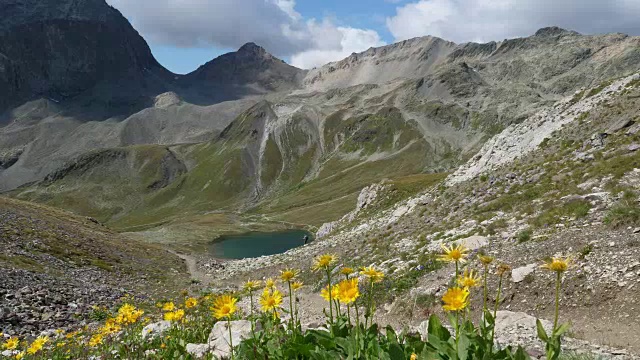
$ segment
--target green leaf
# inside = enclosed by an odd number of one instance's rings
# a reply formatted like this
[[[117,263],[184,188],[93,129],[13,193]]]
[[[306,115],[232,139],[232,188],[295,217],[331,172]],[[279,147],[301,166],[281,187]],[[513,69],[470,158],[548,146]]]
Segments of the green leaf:
[[[537,333],[538,337],[544,342],[548,342],[548,337],[544,328],[542,324],[539,319],[536,319]]]
[[[429,319],[428,330],[429,338],[434,337],[442,341],[446,341],[452,336],[449,332],[441,323],[439,319],[436,315],[432,315]]]
[[[389,356],[391,360],[406,360],[406,357],[402,348],[399,344],[395,343],[394,343],[389,346]]]
[[[521,346],[518,346],[518,347],[515,354],[514,355],[514,360],[530,360],[530,358],[529,356]]]
[[[458,358],[461,360],[467,360],[468,356],[469,347],[471,344],[469,339],[463,331],[460,335],[458,342],[457,349]]]
[[[386,336],[387,340],[391,343],[396,343],[398,342],[397,337],[397,335],[395,331],[392,326],[387,326],[386,329]]]
[[[556,330],[553,335],[555,337],[559,337],[567,331],[569,330],[570,326],[570,324],[568,323],[563,323],[565,324],[561,324]]]

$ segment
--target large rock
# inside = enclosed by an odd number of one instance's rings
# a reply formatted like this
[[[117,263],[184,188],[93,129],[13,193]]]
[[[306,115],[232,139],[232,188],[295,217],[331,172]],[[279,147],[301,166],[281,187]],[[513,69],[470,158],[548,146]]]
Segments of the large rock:
[[[526,276],[534,272],[537,266],[536,264],[528,264],[528,265],[521,267],[516,268],[512,270],[511,274],[512,276],[512,280],[514,283],[518,283],[522,281],[526,278]]]
[[[228,325],[226,321],[220,321],[215,324],[209,336],[209,342],[213,355],[219,357],[228,357],[230,354],[230,342]],[[251,322],[244,320],[231,321],[231,337],[234,347],[240,344],[244,340],[251,337]]]
[[[197,359],[204,358],[205,358],[208,353],[210,352],[211,348],[212,347],[208,344],[187,344],[186,348],[186,352],[188,353]]]
[[[609,126],[605,132],[608,134],[613,134],[623,129],[630,127],[635,123],[632,119],[628,118],[620,118],[615,121]]]
[[[454,244],[458,245],[462,245],[468,249],[471,250],[476,250],[488,245],[489,241],[487,237],[481,236],[471,236],[466,238],[460,239],[455,241]]]
[[[527,314],[522,312],[502,311],[498,311],[496,314],[495,329],[496,334],[499,334],[515,330],[524,332],[527,331],[534,331],[533,334],[535,334],[536,324],[536,318]],[[552,323],[546,320],[541,320],[543,326],[548,333],[550,333],[552,329]]]

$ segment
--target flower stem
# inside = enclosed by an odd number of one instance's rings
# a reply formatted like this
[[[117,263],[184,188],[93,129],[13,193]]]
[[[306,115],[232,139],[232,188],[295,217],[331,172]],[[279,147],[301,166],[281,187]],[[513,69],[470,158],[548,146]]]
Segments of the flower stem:
[[[294,326],[294,321],[293,302],[293,294],[292,290],[291,281],[288,281],[289,294],[290,312],[290,329],[292,332],[293,334]]]
[[[487,265],[484,265],[484,283],[483,287],[484,287],[483,291],[484,295],[483,300],[483,314],[487,309],[486,305],[487,301],[487,274],[488,270]]]
[[[229,335],[230,355],[232,360],[234,359],[233,348],[233,343],[231,327],[231,321],[229,316],[227,319],[227,323],[229,334]]]
[[[459,349],[459,338],[460,332],[459,315],[459,311],[456,311],[455,338],[456,354],[456,358],[458,359],[460,358]]]
[[[500,274],[499,280],[499,284],[497,293],[497,297],[495,302],[493,315],[494,321],[495,322],[497,311],[500,301],[502,282],[503,278],[503,274]],[[492,330],[491,340],[490,347],[490,354],[492,353],[493,343],[494,345],[495,333],[495,325]]]
[[[250,307],[251,325],[251,329],[253,338],[255,339],[255,325],[254,312],[253,314],[254,309],[253,296],[253,291],[249,291],[250,303]]]
[[[357,354],[356,358],[360,358],[360,347],[359,340],[360,324],[360,320],[359,315],[357,302],[354,302],[355,313],[356,317],[356,331],[355,335],[356,343]]]
[[[333,309],[331,281],[331,271],[327,269],[328,287],[327,289],[329,294],[329,302],[330,318],[330,322],[333,326]]]
[[[555,334],[557,327],[558,320],[559,314],[559,296],[560,292],[561,280],[562,273],[558,271],[557,274],[556,284],[555,305],[555,313],[553,329],[553,333]]]

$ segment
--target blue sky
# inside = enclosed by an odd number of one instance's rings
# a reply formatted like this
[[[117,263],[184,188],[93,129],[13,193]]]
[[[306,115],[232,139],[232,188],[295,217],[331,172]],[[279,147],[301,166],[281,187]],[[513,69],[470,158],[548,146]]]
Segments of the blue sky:
[[[317,19],[330,18],[342,25],[375,30],[385,43],[392,43],[394,38],[385,25],[386,16],[394,13],[396,7],[404,1],[399,0],[393,1],[377,0],[298,0],[295,8],[303,17]],[[236,50],[236,48],[227,48],[211,45],[203,47],[186,48],[150,41],[149,44],[158,61],[166,67],[176,73],[187,73],[194,70],[199,66],[222,54]],[[280,56],[284,61],[291,62],[290,56]]]
[[[295,66],[310,68],[341,59],[352,53],[419,36],[433,35],[459,43],[471,41],[482,42],[532,35],[538,28],[555,25],[587,34],[619,32],[640,36],[640,0],[344,0],[106,0],[120,10],[149,43],[155,56],[164,66],[177,73],[187,73],[215,57],[238,48],[245,43],[252,41],[264,47],[270,52]]]

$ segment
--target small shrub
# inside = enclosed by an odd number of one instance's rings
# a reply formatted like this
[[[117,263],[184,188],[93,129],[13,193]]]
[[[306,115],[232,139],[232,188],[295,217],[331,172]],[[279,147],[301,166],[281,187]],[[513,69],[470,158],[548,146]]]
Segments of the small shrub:
[[[517,233],[516,237],[518,242],[521,243],[522,243],[526,242],[530,240],[532,234],[530,229],[526,229]]]
[[[583,259],[593,251],[593,246],[590,244],[589,244],[585,246],[580,250],[580,258]]]
[[[604,219],[604,223],[614,228],[617,228],[627,226],[634,226],[640,224],[640,209],[637,205],[619,204],[611,209],[607,214]]]

